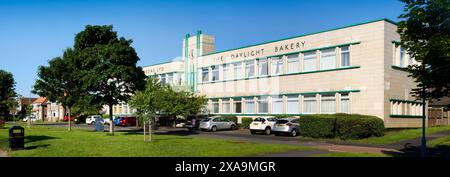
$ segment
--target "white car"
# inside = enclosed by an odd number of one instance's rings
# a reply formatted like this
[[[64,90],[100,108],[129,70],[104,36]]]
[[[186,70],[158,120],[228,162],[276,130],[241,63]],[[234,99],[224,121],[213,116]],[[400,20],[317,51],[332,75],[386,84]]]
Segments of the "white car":
[[[251,134],[255,134],[258,132],[264,132],[264,134],[269,135],[270,135],[275,123],[277,120],[277,118],[273,118],[257,117],[259,118],[255,118],[251,123],[249,127]]]
[[[33,116],[27,116],[21,121],[26,122],[30,119],[32,122],[38,121],[37,120],[37,118]]]
[[[94,116],[90,116],[86,118],[86,124],[93,125],[95,125],[96,121],[101,121],[102,124],[109,124],[110,120],[109,122],[109,118],[107,122],[105,118],[104,120],[100,115],[92,115]]]

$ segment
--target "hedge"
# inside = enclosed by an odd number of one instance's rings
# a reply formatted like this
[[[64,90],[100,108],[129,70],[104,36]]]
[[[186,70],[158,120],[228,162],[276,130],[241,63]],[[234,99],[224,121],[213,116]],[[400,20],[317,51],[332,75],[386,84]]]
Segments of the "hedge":
[[[249,127],[249,126],[253,120],[252,118],[248,117],[244,117],[240,120],[242,120],[242,122],[240,126],[240,128],[243,128],[248,129]]]
[[[329,115],[320,114],[316,115],[310,115],[302,116],[300,120],[300,129],[299,131],[300,135],[309,137],[318,138],[331,138],[338,137],[342,139],[356,139],[367,138],[373,136],[383,136],[385,128],[384,127],[384,122],[380,118],[373,116],[354,114],[335,114]]]

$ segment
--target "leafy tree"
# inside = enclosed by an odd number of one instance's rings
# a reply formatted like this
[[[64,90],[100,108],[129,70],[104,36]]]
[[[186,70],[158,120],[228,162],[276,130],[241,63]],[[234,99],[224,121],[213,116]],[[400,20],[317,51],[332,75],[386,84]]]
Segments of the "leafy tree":
[[[155,117],[162,112],[164,112],[169,106],[167,100],[167,96],[169,88],[161,84],[157,79],[153,78],[148,78],[146,85],[145,90],[141,91],[137,91],[133,96],[129,102],[131,107],[137,109],[136,114],[140,122],[144,122],[144,141],[148,140],[146,137],[147,133],[145,132],[146,122],[150,122],[148,127],[150,137],[149,140],[152,141],[151,135],[152,133],[152,128],[155,121]]]
[[[5,115],[10,113],[10,111],[17,103],[15,99],[16,95],[17,95],[15,91],[15,82],[12,73],[5,71],[0,69],[0,115]]]
[[[190,115],[195,115],[199,112],[206,102],[207,100],[203,97],[205,96],[196,96],[194,93],[186,91],[174,91],[173,89],[169,88],[168,90],[167,99],[169,107],[166,108],[166,114],[171,116],[172,117],[181,116],[186,117]]]
[[[79,60],[75,51],[71,49],[67,49],[64,53],[63,57],[58,57],[54,58],[48,62],[50,66],[39,66],[38,71],[38,75],[39,79],[37,79],[33,88],[32,93],[45,97],[49,100],[53,102],[61,103],[65,110],[65,113],[68,109],[69,115],[73,115],[70,112],[71,108],[75,105],[78,99],[82,99],[84,94],[81,86],[81,82],[79,73],[77,67],[79,63]],[[71,131],[71,122],[69,118],[68,123],[68,130]]]
[[[79,67],[83,86],[93,98],[92,100],[97,103],[109,105],[109,112],[110,120],[113,121],[113,117],[112,109],[113,105],[122,102],[126,102],[134,92],[145,88],[145,75],[141,67],[137,67],[136,64],[139,58],[131,45],[133,40],[127,40],[122,37],[118,39],[117,32],[113,31],[113,26],[95,26],[87,25],[85,29],[76,35],[75,39],[74,50],[79,53],[78,57],[83,61]],[[110,133],[113,134],[113,128],[114,124],[110,124]]]
[[[421,64],[411,66],[407,67],[411,77],[413,77],[418,84],[418,88],[413,90],[414,95],[420,98],[438,98],[450,96],[450,9],[450,1],[446,0],[400,0],[405,3],[404,14],[400,15],[401,20],[398,24],[398,31],[401,37],[400,45],[407,50],[411,57],[412,57]],[[427,89],[422,90],[423,87]]]

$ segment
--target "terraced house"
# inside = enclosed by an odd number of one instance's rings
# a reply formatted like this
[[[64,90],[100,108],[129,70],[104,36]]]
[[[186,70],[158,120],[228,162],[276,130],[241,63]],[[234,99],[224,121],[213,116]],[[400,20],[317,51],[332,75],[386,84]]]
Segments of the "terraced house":
[[[268,116],[285,114],[299,116],[307,114],[353,113],[377,116],[384,120],[386,127],[421,127],[421,103],[411,96],[410,92],[416,85],[404,70],[406,66],[416,63],[399,44],[399,36],[396,23],[386,19],[381,19],[329,30],[308,34],[222,51],[215,51],[215,40],[213,36],[204,34],[199,30],[195,36],[187,35],[183,41],[182,58],[176,61],[144,67],[147,75],[157,77],[163,82],[172,84],[177,83],[185,86],[197,94],[206,95],[208,99],[208,108],[211,115],[235,115],[239,118],[245,117]]]

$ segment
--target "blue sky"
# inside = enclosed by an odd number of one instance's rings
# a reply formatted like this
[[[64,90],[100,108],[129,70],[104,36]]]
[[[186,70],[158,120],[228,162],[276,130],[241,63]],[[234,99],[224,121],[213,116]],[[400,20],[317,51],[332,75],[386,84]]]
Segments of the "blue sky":
[[[86,25],[107,25],[112,24],[119,35],[134,41],[133,46],[136,50],[140,58],[138,65],[143,66],[164,62],[181,55],[182,51],[182,40],[186,33],[194,34],[198,30],[202,30],[206,34],[214,35],[216,39],[216,50],[219,51],[292,36],[324,30],[377,19],[386,18],[396,21],[403,9],[403,4],[396,0],[316,0],[312,1],[290,0],[229,0],[225,1],[217,0],[164,0],[145,1],[141,0],[83,0],[39,0],[32,1],[20,0],[8,1],[0,0],[0,69],[6,70],[13,73],[16,81],[16,91],[23,96],[30,96],[30,91],[37,77],[36,73],[39,65],[47,65],[47,61],[54,57],[62,55],[64,49],[72,46],[75,34],[83,30]]]

